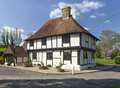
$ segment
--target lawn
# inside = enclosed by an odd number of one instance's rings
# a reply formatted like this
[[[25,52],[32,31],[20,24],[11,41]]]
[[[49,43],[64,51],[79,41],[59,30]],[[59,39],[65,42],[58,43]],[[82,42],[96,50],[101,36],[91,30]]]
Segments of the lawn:
[[[7,48],[0,47],[0,52],[4,52],[6,49]]]
[[[116,60],[110,59],[101,58],[97,58],[95,59],[96,65],[107,65],[116,64],[115,61]]]
[[[118,85],[110,87],[111,88],[120,88],[120,85]]]

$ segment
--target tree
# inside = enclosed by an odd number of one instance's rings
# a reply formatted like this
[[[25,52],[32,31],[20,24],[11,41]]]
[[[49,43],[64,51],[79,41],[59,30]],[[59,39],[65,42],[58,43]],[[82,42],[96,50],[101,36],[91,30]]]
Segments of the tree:
[[[99,43],[97,43],[96,47],[95,58],[101,58],[102,57],[101,48]]]
[[[114,48],[112,47],[115,47],[118,42],[119,44],[120,40],[120,34],[115,32],[111,30],[103,30],[100,37],[101,42],[100,40],[100,45],[102,53],[103,56],[106,57],[107,57],[108,52]]]
[[[2,35],[1,36],[3,45],[7,45],[5,46],[10,45],[14,45],[18,46],[22,41],[20,30],[19,32],[18,29],[13,30],[11,29],[7,30],[9,29],[3,29]]]

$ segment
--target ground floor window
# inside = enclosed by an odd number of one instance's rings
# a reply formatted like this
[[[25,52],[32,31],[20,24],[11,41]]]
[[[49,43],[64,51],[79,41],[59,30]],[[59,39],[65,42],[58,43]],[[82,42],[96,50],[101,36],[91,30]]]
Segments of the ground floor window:
[[[88,57],[87,51],[83,51],[83,58],[85,59],[89,58]]]
[[[34,52],[32,54],[32,59],[37,59],[37,54],[38,53]]]
[[[52,60],[53,58],[53,53],[51,52],[47,52],[47,60]]]
[[[71,60],[71,51],[69,50],[65,50],[63,53],[63,59],[66,60]]]

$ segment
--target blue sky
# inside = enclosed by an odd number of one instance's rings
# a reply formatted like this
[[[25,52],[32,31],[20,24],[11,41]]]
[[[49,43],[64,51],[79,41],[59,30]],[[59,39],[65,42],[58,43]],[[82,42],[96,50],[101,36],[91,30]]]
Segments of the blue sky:
[[[65,7],[63,6],[70,5],[72,8],[72,13],[75,19],[84,27],[98,37],[100,36],[101,31],[106,29],[110,29],[117,32],[120,32],[120,19],[119,21],[120,15],[119,16],[120,12],[120,0],[0,0],[0,30],[2,30],[2,28],[6,26],[9,27],[16,27],[22,29],[22,36],[24,37],[29,33],[37,31],[47,20],[52,18],[59,17],[60,15],[60,8]]]

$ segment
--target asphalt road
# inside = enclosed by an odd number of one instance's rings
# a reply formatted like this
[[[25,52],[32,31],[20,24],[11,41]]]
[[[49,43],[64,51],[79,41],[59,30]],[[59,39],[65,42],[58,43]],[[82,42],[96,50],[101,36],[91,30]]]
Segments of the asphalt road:
[[[0,67],[0,88],[4,88],[2,87],[9,88],[110,88],[110,86],[115,85],[120,85],[120,66],[117,66],[116,68],[106,71],[104,71],[92,73],[79,74],[73,75],[52,75],[42,74],[34,72],[22,70],[17,69],[13,68]]]

